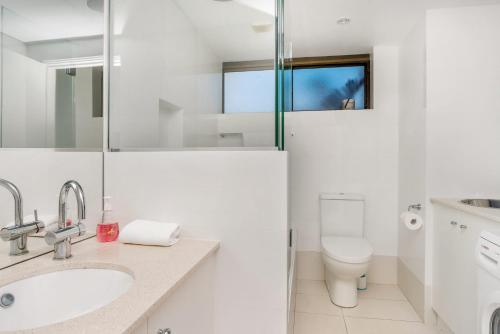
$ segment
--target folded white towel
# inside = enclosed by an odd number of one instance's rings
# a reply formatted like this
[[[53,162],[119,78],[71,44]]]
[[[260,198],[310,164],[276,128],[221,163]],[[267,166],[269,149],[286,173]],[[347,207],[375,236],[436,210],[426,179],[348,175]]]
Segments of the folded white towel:
[[[53,230],[57,229],[58,217],[58,215],[38,215],[38,219],[44,223],[45,227],[45,231]],[[29,223],[34,221],[35,219],[34,214],[29,214],[31,215],[24,216],[23,220],[25,223]],[[15,225],[14,221],[8,223],[3,227],[11,227]]]
[[[124,227],[119,236],[119,241],[123,243],[160,246],[172,246],[179,240],[180,228],[179,224],[144,220],[135,220]]]

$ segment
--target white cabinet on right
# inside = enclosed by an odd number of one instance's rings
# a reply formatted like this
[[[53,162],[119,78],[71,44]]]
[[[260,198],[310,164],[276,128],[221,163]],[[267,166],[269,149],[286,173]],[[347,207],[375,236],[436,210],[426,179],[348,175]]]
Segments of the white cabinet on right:
[[[434,205],[434,234],[433,238],[432,303],[433,308],[455,334],[471,334],[477,332],[477,267],[475,259],[475,249],[481,230],[500,230],[500,223],[474,214],[475,209],[467,210],[462,210],[444,204],[440,201],[433,201]],[[457,204],[459,208],[463,204]]]

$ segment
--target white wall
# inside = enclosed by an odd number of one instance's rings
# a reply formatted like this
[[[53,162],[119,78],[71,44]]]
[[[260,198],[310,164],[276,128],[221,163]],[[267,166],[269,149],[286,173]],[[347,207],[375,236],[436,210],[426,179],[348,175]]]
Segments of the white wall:
[[[3,49],[9,50],[17,53],[22,55],[26,55],[27,51],[27,47],[26,44],[21,41],[6,34],[2,33],[0,33],[0,35],[3,39]]]
[[[112,55],[121,59],[121,66],[114,66],[111,70],[111,125],[110,136],[112,147],[159,147],[159,131],[158,124],[161,99],[184,111],[184,145],[189,147],[196,146],[215,146],[217,124],[214,118],[206,117],[206,114],[220,113],[222,100],[221,62],[202,40],[199,33],[173,0],[151,0],[146,7],[141,0],[127,0],[113,3],[113,22]]]
[[[399,231],[399,256],[404,266],[400,283],[405,293],[421,315],[428,311],[431,302],[429,293],[432,282],[432,206],[429,199],[433,197],[500,197],[500,159],[493,148],[500,145],[500,133],[497,128],[500,123],[500,98],[497,88],[500,84],[500,68],[497,63],[500,47],[495,43],[500,26],[500,5],[430,10],[401,45],[400,56],[400,84],[401,90],[399,181],[399,208],[402,212],[409,204],[420,203],[426,205],[420,213],[425,219],[424,229],[416,232],[410,232],[401,227]]]
[[[353,111],[295,112],[286,114],[286,148],[290,155],[290,205],[292,226],[298,230],[299,236],[298,251],[320,251],[320,239],[319,192],[357,192],[366,195],[366,236],[374,247],[375,254],[397,256],[398,210],[397,202],[398,180],[398,48],[388,46],[379,46],[374,48],[373,57],[374,94],[374,110],[362,111]]]
[[[426,129],[425,90],[426,86],[425,77],[426,63],[425,44],[425,20],[423,17],[420,22],[407,37],[400,47],[400,75],[399,152],[399,211],[403,212],[412,204],[421,204],[425,207],[420,213],[425,218],[426,192]],[[401,260],[423,285],[425,281],[425,244],[426,226],[418,231],[410,231],[400,224],[398,255]]]
[[[46,65],[42,64],[23,55],[9,50],[3,50],[3,66],[2,123],[2,146],[14,148],[35,147],[45,147],[45,139],[46,135],[45,126],[46,110],[45,106],[46,100]]]
[[[241,142],[239,146],[246,147],[275,147],[275,114],[272,112],[257,112],[253,113],[237,113],[221,114],[217,115],[218,134],[239,134]],[[222,147],[227,146],[229,143],[219,136],[218,146]]]
[[[87,217],[86,223],[89,232],[94,232],[96,224],[100,221],[102,196],[102,164],[103,154],[99,152],[54,152],[42,150],[1,150],[0,155],[0,178],[6,179],[14,183],[21,191],[24,203],[24,215],[32,214],[34,209],[38,209],[39,215],[58,214],[58,201],[60,189],[65,182],[72,179],[77,180],[83,187],[86,199]],[[14,202],[11,194],[0,186],[0,226],[4,226],[5,224],[14,220]],[[71,217],[75,218],[76,203],[71,193],[69,205],[72,213]]]
[[[254,334],[256,330],[263,334],[273,334],[286,333],[287,313],[287,153],[274,151],[246,152],[186,152],[155,152],[105,153],[105,194],[111,196],[115,215],[123,225],[137,218],[176,222],[182,226],[182,236],[187,237],[218,239],[222,242],[216,258],[215,334]]]
[[[500,155],[497,148],[500,147],[500,96],[498,88],[500,84],[500,67],[498,63],[500,52],[500,45],[497,41],[500,28],[500,5],[436,10],[429,10],[427,21],[427,47],[428,147],[428,180],[430,197],[456,197],[485,196],[500,197]]]

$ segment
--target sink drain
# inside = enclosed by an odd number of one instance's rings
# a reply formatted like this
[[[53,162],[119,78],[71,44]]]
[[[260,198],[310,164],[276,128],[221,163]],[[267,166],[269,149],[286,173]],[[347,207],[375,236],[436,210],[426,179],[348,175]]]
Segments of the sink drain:
[[[4,293],[6,294],[1,295],[0,300],[0,307],[5,308],[7,308],[13,305],[15,301],[15,298],[13,294],[9,293]]]

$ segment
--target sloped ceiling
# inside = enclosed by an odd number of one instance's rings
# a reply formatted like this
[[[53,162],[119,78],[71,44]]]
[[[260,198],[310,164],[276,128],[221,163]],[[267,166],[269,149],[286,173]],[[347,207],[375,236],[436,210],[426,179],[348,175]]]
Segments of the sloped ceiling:
[[[87,7],[86,0],[0,0],[0,4],[5,7],[3,21],[3,28],[5,33],[25,43],[58,39],[84,37],[102,35],[104,30],[104,20],[103,13],[92,10]]]

